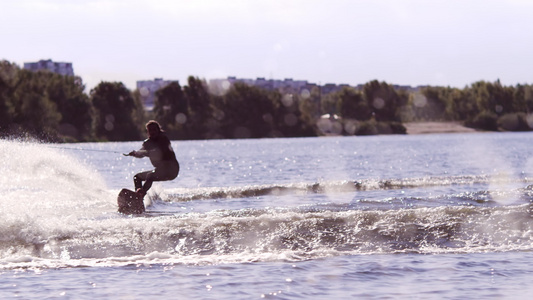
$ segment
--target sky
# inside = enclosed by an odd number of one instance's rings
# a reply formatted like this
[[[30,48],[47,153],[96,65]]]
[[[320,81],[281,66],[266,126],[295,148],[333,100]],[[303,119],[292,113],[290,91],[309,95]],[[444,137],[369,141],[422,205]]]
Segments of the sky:
[[[178,80],[183,87],[190,75],[207,80],[227,77],[305,80],[322,85],[327,83],[357,85],[373,80],[385,81],[389,84],[447,86],[462,88],[480,80],[493,82],[499,80],[503,85],[533,84],[533,1],[527,0],[214,0],[0,0],[0,58],[22,66],[24,62],[35,62],[45,58],[60,62],[72,62],[75,74],[81,77],[88,91],[102,81],[120,81],[132,90],[136,88],[136,81],[157,79]]]

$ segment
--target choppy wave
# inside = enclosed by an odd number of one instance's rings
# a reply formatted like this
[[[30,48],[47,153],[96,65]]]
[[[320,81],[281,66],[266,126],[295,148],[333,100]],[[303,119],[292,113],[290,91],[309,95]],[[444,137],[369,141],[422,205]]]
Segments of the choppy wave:
[[[529,205],[507,207],[446,207],[375,211],[348,210],[344,211],[308,211],[275,209],[213,212],[205,214],[188,214],[172,216],[123,218],[118,217],[101,220],[77,220],[74,225],[60,224],[53,228],[43,228],[32,222],[19,223],[2,230],[4,238],[0,247],[0,268],[39,266],[108,265],[154,262],[159,263],[190,263],[194,264],[275,260],[304,260],[336,255],[399,253],[465,253],[495,251],[531,251],[533,247],[533,220]]]

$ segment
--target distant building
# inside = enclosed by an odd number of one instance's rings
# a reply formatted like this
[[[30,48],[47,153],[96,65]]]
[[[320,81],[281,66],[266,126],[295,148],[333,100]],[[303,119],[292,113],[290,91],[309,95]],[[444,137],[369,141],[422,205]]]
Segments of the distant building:
[[[222,94],[230,88],[234,84],[238,82],[268,90],[277,90],[281,92],[300,92],[304,89],[309,89],[315,84],[311,84],[304,80],[294,80],[291,78],[285,78],[284,80],[266,79],[263,77],[259,77],[255,79],[249,79],[237,78],[233,76],[230,76],[225,79],[213,79],[209,81],[209,85],[212,92],[216,94]]]
[[[73,68],[72,63],[62,62],[55,62],[50,59],[46,60],[41,60],[38,62],[34,62],[24,63],[24,69],[30,70],[32,71],[47,70],[54,73],[70,76],[74,76]]]
[[[342,89],[343,86],[345,86],[346,85],[341,86],[338,85],[333,83],[326,83],[325,85],[321,86],[321,93],[324,95],[331,93],[336,92]]]
[[[269,79],[265,79],[264,77],[260,77],[253,79],[236,78],[235,76],[230,76],[225,79],[213,79],[209,81],[210,88],[213,93],[221,95],[226,91],[234,84],[238,82],[268,90],[277,90],[283,93],[293,93],[295,92],[300,93],[305,90],[310,91],[315,87],[319,88],[321,95],[325,95],[340,91],[344,88],[353,88],[359,91],[364,90],[364,84],[359,84],[355,86],[351,86],[347,84],[341,84],[327,83],[323,85],[319,85],[315,83],[311,83],[305,80],[294,80],[291,78],[287,78],[283,80]],[[424,86],[413,87],[405,85],[392,85],[394,89],[408,91],[410,92],[417,91]]]
[[[137,88],[139,91],[143,105],[146,110],[152,110],[154,106],[155,102],[155,93],[160,89],[165,87],[173,82],[179,83],[177,80],[164,80],[161,78],[156,78],[153,80],[136,81]]]

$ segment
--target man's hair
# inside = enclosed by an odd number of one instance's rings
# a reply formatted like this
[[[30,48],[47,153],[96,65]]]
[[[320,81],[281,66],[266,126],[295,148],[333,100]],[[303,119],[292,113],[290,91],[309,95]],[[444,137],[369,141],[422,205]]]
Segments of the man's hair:
[[[157,121],[153,120],[151,120],[146,123],[146,128],[148,128],[150,126],[156,126],[157,128],[160,132],[163,132],[163,130],[162,130],[160,125]]]

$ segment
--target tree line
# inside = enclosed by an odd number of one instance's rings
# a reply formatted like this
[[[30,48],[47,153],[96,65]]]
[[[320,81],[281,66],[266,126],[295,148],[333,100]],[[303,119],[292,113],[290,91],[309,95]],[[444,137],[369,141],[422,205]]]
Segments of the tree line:
[[[267,90],[237,82],[224,91],[212,91],[204,80],[191,76],[183,87],[176,81],[157,91],[153,111],[144,111],[139,90],[130,91],[122,82],[101,82],[87,94],[81,78],[76,76],[65,76],[46,71],[33,72],[19,68],[16,64],[4,60],[0,62],[0,136],[30,136],[49,141],[82,142],[87,141],[121,141],[138,140],[145,137],[144,125],[149,118],[158,120],[171,139],[211,139],[318,136],[331,134],[343,135],[399,134],[406,133],[402,122],[419,121],[459,121],[471,127],[485,130],[530,131],[533,121],[529,113],[533,108],[533,87],[529,85],[504,86],[498,81],[493,83],[481,81],[461,89],[448,87],[425,87],[415,91],[399,89],[385,82],[370,81],[361,88],[345,87],[339,91],[323,95],[319,86],[297,92],[289,90]]]

